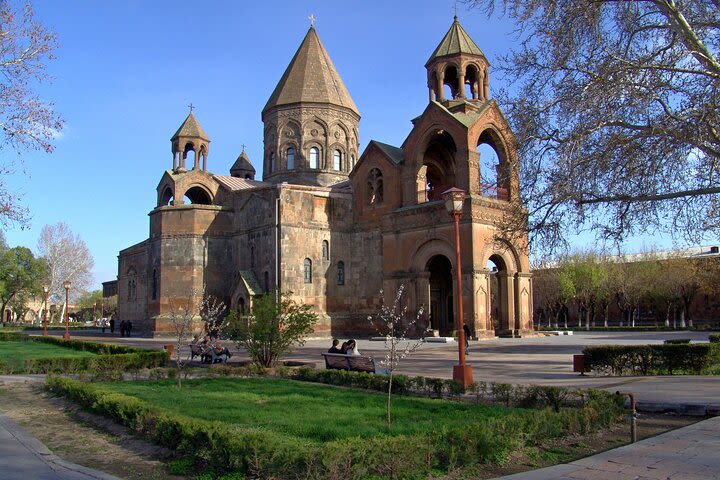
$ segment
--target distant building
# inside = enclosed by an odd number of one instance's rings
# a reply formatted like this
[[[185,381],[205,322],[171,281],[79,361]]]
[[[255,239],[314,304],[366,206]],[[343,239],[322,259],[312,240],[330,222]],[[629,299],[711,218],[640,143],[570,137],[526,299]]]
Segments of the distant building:
[[[514,138],[496,102],[489,98],[489,62],[456,19],[426,63],[429,100],[425,111],[413,121],[414,128],[399,148],[373,140],[359,155],[358,129],[360,114],[314,28],[310,28],[261,113],[265,132],[262,182],[243,149],[228,175],[211,173],[207,168],[211,141],[191,111],[171,140],[172,168],[164,172],[157,187],[157,204],[150,214],[150,238],[120,251],[118,270],[118,320],[131,320],[136,328],[152,335],[170,331],[173,304],[188,298],[197,304],[203,291],[225,300],[234,310],[248,312],[255,297],[271,290],[292,291],[295,299],[312,305],[321,318],[316,333],[351,336],[373,333],[366,316],[378,311],[380,290],[391,300],[400,285],[405,285],[411,313],[425,305],[424,324],[448,336],[454,331],[455,289],[455,240],[453,222],[444,207],[440,194],[453,185],[468,192],[461,224],[464,319],[476,336],[522,335],[531,331],[532,285],[525,240],[517,244],[495,242],[499,219],[520,199]],[[491,186],[481,178],[478,145],[490,145],[498,155]]]

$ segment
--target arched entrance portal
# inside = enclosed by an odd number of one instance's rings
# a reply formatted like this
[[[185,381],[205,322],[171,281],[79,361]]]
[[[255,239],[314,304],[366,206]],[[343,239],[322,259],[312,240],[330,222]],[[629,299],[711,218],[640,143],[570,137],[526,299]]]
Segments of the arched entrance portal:
[[[430,296],[430,324],[432,329],[439,331],[441,336],[451,336],[454,328],[452,273],[451,274],[452,266],[450,260],[443,255],[435,255],[427,263],[426,269],[430,274],[429,282]]]
[[[514,326],[509,317],[510,310],[508,303],[510,297],[508,290],[508,273],[506,263],[500,255],[494,254],[489,259],[487,263],[487,267],[489,271],[489,290],[490,294],[489,303],[489,313],[491,318],[491,322],[497,336],[512,336]]]

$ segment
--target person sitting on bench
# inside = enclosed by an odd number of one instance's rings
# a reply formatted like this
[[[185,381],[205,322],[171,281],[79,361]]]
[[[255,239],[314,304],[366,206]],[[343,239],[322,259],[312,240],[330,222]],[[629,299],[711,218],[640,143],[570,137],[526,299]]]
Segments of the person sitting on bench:
[[[356,341],[354,339],[350,339],[343,345],[346,346],[344,354],[348,355],[359,356],[361,355],[357,347]]]
[[[344,353],[339,347],[338,349],[339,340],[337,339],[333,339],[331,348],[328,351],[328,353],[335,354],[342,354]]]

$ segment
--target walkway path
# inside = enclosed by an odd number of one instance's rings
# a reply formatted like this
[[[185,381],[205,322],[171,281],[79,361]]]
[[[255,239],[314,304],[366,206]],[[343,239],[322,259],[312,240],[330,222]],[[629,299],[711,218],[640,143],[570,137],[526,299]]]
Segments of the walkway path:
[[[569,463],[503,477],[504,480],[583,480],[587,479],[600,480],[649,480],[653,479],[672,480],[703,480],[720,479],[720,417],[716,417],[638,442]]]
[[[65,461],[53,454],[48,448],[33,437],[6,416],[0,413],[0,480],[16,480],[20,479],[37,480],[89,480],[93,479],[112,480],[118,480],[117,477]]]

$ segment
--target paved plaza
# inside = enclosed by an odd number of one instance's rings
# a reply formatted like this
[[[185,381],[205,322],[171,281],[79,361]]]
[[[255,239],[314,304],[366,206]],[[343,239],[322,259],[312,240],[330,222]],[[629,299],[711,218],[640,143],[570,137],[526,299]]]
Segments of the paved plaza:
[[[634,392],[641,404],[690,409],[686,413],[698,413],[698,407],[715,408],[720,401],[720,377],[681,376],[649,377],[607,377],[581,376],[572,371],[572,355],[579,353],[585,345],[662,343],[665,339],[688,338],[694,341],[707,341],[707,332],[621,332],[613,333],[583,332],[570,336],[472,341],[468,361],[473,367],[475,381],[564,386],[582,388],[592,387]],[[720,416],[648,439],[565,464],[503,477],[507,480],[569,480],[592,479],[630,480],[658,479],[685,480],[720,479]],[[0,480],[22,478],[65,480],[114,477],[61,460],[11,421],[0,414]],[[400,372],[407,374],[449,378],[457,358],[457,343],[443,344],[426,344],[414,355],[403,362]],[[324,367],[321,355],[329,346],[328,339],[314,339],[288,356],[288,360],[314,363],[320,368]],[[108,341],[151,349],[159,348],[168,343],[169,339],[124,338],[85,331],[80,337],[86,340]],[[363,355],[383,356],[383,342],[360,340],[357,347]],[[247,356],[233,348],[233,362],[246,360]],[[3,383],[12,379],[2,378]]]
[[[587,375],[582,376],[572,371],[572,355],[581,353],[584,346],[615,344],[659,344],[668,339],[688,338],[697,342],[708,342],[708,332],[677,331],[673,332],[580,332],[573,335],[520,338],[498,338],[471,342],[467,362],[473,366],[474,381],[563,386],[578,388],[601,388],[613,391],[629,391],[635,393],[641,406],[685,405],[686,413],[693,413],[693,406],[715,406],[720,404],[720,376],[684,376],[610,377]],[[428,343],[400,364],[399,373],[451,379],[453,366],[458,362],[457,343]],[[330,345],[329,339],[311,339],[284,359],[313,363],[319,368],[325,368],[321,353],[326,352]],[[163,344],[172,343],[172,339],[127,338],[86,333],[81,338],[96,341],[110,341],[145,348],[162,348]],[[384,341],[358,340],[358,349],[364,355],[371,355],[381,359],[384,355]],[[249,359],[244,353],[229,342],[225,342],[234,354],[231,363]]]

